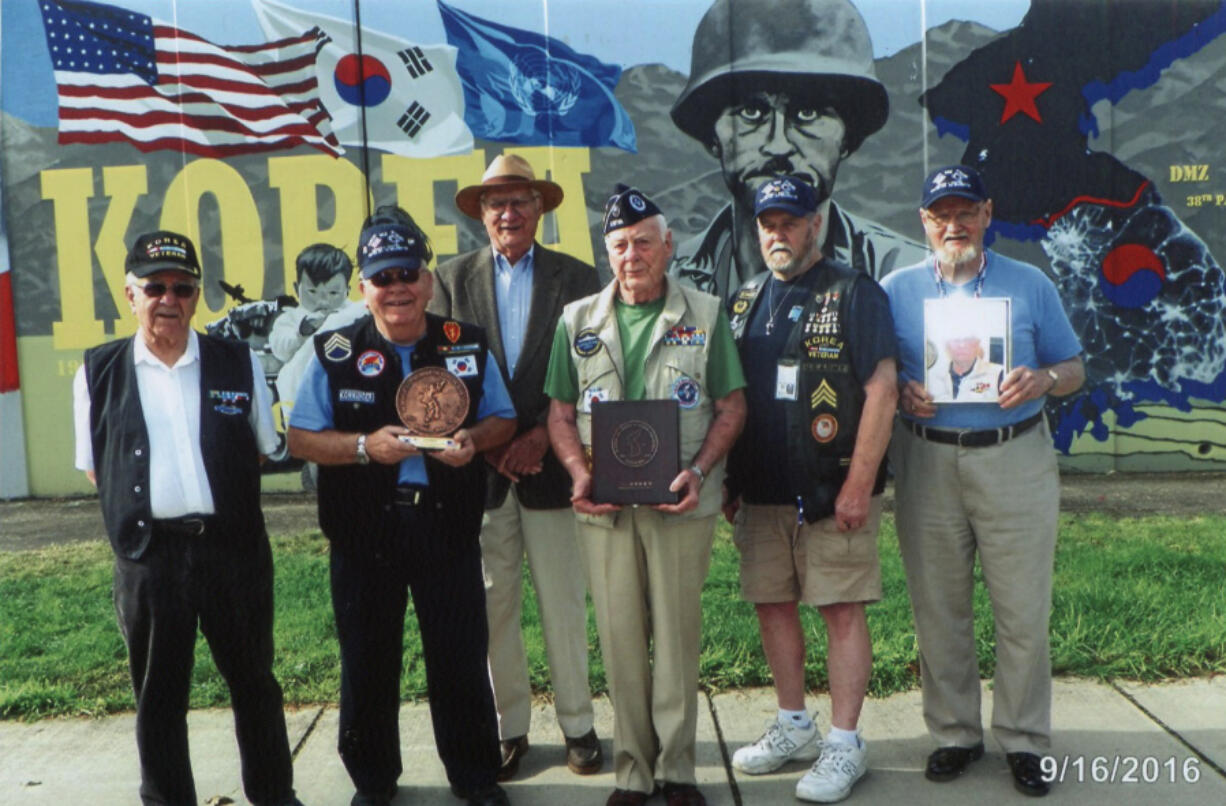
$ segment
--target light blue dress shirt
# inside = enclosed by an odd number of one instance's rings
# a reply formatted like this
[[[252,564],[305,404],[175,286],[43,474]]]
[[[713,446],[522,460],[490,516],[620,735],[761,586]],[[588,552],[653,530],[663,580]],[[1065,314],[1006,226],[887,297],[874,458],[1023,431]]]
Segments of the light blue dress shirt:
[[[522,346],[531,304],[534,262],[534,245],[512,266],[502,254],[494,251],[494,271],[495,289],[500,331],[506,359],[508,377],[513,377]]]

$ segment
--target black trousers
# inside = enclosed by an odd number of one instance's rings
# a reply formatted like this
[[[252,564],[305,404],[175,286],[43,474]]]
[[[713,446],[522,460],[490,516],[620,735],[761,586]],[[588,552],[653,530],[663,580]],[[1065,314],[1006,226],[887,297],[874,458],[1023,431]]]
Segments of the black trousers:
[[[272,674],[273,646],[273,567],[267,537],[240,545],[206,526],[201,535],[155,525],[150,546],[138,561],[117,557],[114,572],[114,605],[128,650],[130,671],[137,706],[136,734],[142,777],[140,793],[143,803],[193,806],[198,803],[190,763],[186,722],[197,624],[207,640],[215,663],[230,689],[246,797],[254,804],[274,804],[293,799],[292,764],[283,712],[281,688]]]
[[[395,506],[397,526],[393,534],[367,534],[353,540],[334,541],[331,550],[331,586],[342,660],[338,751],[358,791],[383,792],[394,786],[402,770],[398,721],[403,653],[404,619],[410,590],[423,645],[429,703],[437,749],[452,786],[463,792],[477,791],[494,783],[500,761],[496,715],[487,661],[488,633],[478,533],[448,516],[428,500],[417,507]]]

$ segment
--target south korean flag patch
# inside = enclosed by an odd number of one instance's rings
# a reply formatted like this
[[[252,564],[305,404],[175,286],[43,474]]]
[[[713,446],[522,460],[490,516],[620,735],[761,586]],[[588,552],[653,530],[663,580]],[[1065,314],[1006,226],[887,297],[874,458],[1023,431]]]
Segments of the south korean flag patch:
[[[458,377],[465,377],[474,376],[478,374],[476,358],[472,356],[445,357],[446,370]]]

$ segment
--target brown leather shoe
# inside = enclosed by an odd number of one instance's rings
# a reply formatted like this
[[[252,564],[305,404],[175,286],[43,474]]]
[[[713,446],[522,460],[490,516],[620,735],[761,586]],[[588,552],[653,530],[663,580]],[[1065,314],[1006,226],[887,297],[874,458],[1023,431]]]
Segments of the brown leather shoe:
[[[643,806],[650,797],[650,793],[621,789],[615,789],[606,802],[606,806]]]
[[[668,806],[706,806],[706,800],[694,784],[679,784],[666,782],[663,787],[663,792]]]
[[[591,775],[599,772],[603,765],[603,757],[601,745],[594,728],[582,736],[575,738],[565,737],[567,767],[574,773],[578,775]]]
[[[526,754],[529,748],[529,742],[525,735],[501,741],[501,765],[495,780],[499,782],[504,782],[513,778],[518,770],[521,758]]]

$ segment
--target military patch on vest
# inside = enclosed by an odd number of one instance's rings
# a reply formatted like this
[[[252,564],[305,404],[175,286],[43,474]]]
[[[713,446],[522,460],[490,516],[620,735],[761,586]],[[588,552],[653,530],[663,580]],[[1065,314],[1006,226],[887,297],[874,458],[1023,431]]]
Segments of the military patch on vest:
[[[827,380],[823,378],[817,388],[811,393],[810,402],[811,409],[816,409],[823,403],[834,409],[838,409],[838,403],[837,394]]]
[[[748,299],[742,298],[737,298],[733,304],[732,311],[734,315],[739,315],[745,313],[749,307],[749,303]]]
[[[601,349],[602,343],[595,329],[582,329],[575,337],[573,346],[576,353],[581,356],[586,357],[593,355]]]
[[[833,415],[824,413],[814,418],[811,428],[812,434],[815,440],[819,443],[825,444],[834,439],[838,431],[838,421]]]
[[[438,345],[436,348],[439,354],[448,354],[470,352],[477,352],[481,346],[477,343],[468,343],[449,345]]]
[[[592,403],[609,400],[609,395],[608,391],[600,387],[589,387],[584,392],[583,403],[581,411],[590,412]]]
[[[208,395],[210,400],[217,401],[213,406],[214,410],[225,415],[237,415],[245,412],[241,405],[250,401],[250,396],[247,392],[224,390],[209,390]]]
[[[334,332],[327,340],[324,345],[324,353],[325,357],[332,361],[337,362],[343,361],[351,356],[352,352],[351,344],[349,340],[338,332]]]
[[[375,392],[368,390],[346,389],[339,389],[338,396],[340,402],[360,403],[371,404],[375,403]]]
[[[356,363],[356,367],[359,373],[366,377],[377,377],[385,368],[386,360],[382,353],[375,350],[367,350],[359,356]]]
[[[798,322],[803,311],[803,305],[795,305],[790,309],[788,316],[788,320],[794,323]]]
[[[830,361],[835,361],[841,358],[843,350],[844,342],[829,336],[812,336],[805,339],[803,343],[809,358]]]
[[[461,334],[461,328],[458,322],[451,320],[443,323],[443,332],[445,337],[453,344],[457,342]]]
[[[663,344],[673,346],[703,346],[706,342],[706,330],[678,325],[669,329],[664,335]]]
[[[447,371],[458,377],[463,377],[474,376],[478,374],[477,363],[475,357],[468,356],[445,357],[445,362]]]
[[[836,291],[823,293],[820,298],[822,304],[809,315],[804,327],[804,335],[836,335],[839,331],[839,311],[837,304],[840,294]]]
[[[687,409],[695,408],[700,401],[700,388],[695,380],[687,376],[682,376],[673,383],[670,396],[677,401],[682,408]]]

